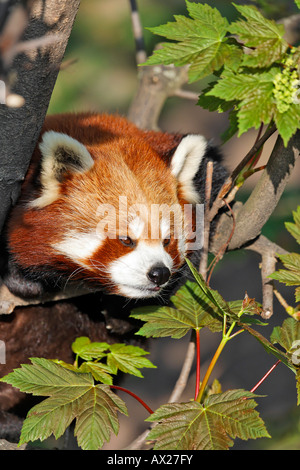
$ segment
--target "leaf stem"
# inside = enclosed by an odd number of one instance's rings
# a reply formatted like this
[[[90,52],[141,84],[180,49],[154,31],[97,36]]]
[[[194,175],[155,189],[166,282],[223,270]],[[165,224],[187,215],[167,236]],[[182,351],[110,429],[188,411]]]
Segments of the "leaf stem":
[[[129,390],[119,386],[114,385],[110,385],[110,388],[122,391],[130,395],[138,401],[151,415],[153,412],[153,410],[138,396]]]
[[[226,341],[224,337],[223,337],[211,361],[200,387],[199,392],[197,396],[195,401],[200,402],[202,398],[208,381],[214,367],[226,343],[227,343],[227,338]]]
[[[227,332],[226,331],[226,327],[227,317],[228,316],[224,315],[223,330],[223,336],[221,341],[215,353],[207,370],[203,380],[200,387],[199,392],[195,400],[200,403],[202,398],[207,384],[214,367],[217,361],[227,342],[231,339],[237,335],[235,334],[231,336],[232,331],[237,323],[235,322],[232,323]],[[239,318],[243,313],[243,309],[242,308],[238,315]],[[240,333],[244,330],[240,330],[236,333]]]
[[[254,392],[264,381],[272,372],[277,366],[281,361],[282,360],[278,360],[268,371],[262,378],[250,391],[250,392]]]
[[[196,401],[199,392],[200,382],[200,329],[197,329],[196,332],[196,375],[195,394],[195,399]]]

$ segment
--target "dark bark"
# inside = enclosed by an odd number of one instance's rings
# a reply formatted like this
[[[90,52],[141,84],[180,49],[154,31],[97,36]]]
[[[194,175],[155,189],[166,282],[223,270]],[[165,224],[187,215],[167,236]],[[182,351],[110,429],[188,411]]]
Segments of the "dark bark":
[[[13,83],[5,83],[12,93],[16,93],[24,98],[25,103],[22,107],[16,108],[0,105],[0,125],[1,129],[0,138],[1,163],[0,172],[0,232],[3,226],[7,214],[10,208],[16,201],[19,195],[20,187],[27,169],[46,114],[52,92],[73,24],[81,0],[62,0],[58,2],[54,0],[37,0],[27,5],[29,12],[29,19],[28,24],[21,39],[23,43],[23,52],[16,54],[10,66],[10,70],[7,78],[14,78]],[[31,40],[37,40],[38,47],[33,42],[31,47],[26,48],[26,41],[29,47]]]

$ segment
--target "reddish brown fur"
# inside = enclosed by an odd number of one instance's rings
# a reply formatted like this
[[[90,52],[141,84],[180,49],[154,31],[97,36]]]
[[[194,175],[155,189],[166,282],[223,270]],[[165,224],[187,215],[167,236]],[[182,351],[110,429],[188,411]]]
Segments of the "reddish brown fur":
[[[61,241],[68,230],[75,229],[85,231],[96,229],[99,220],[96,215],[99,204],[103,203],[110,204],[117,208],[118,196],[125,193],[128,199],[128,205],[139,203],[173,204],[184,203],[180,196],[180,187],[168,168],[170,155],[179,142],[179,136],[161,133],[142,131],[121,117],[83,113],[83,114],[47,116],[42,132],[52,130],[69,135],[85,145],[95,161],[95,165],[85,177],[80,174],[74,174],[66,178],[61,187],[61,198],[42,209],[29,208],[26,203],[40,195],[40,189],[35,182],[41,154],[37,145],[34,152],[32,162],[23,185],[20,203],[14,209],[10,217],[8,233],[10,247],[16,262],[24,268],[33,266],[37,269],[46,267],[60,271],[75,272],[77,265],[67,258],[53,250],[51,244]],[[110,243],[108,251],[105,242],[97,255],[98,260],[105,265],[115,257],[116,258],[124,253],[124,247],[119,243]],[[175,261],[178,256],[176,245],[171,243],[167,249]],[[101,274],[100,282],[105,280]]]

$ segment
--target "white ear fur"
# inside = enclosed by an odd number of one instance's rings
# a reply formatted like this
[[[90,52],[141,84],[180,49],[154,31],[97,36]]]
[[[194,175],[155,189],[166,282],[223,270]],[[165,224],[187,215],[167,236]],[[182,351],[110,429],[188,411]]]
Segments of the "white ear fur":
[[[205,154],[207,146],[207,141],[202,135],[189,135],[184,137],[178,146],[171,160],[171,172],[181,184],[184,196],[190,203],[195,203],[199,202],[199,196],[196,191],[193,184],[193,179],[199,168],[202,159]]]
[[[48,131],[43,134],[41,142],[39,146],[42,154],[42,161],[41,178],[42,192],[41,196],[29,203],[31,207],[40,208],[47,206],[56,200],[59,196],[59,190],[61,181],[66,173],[71,173],[84,172],[90,169],[94,164],[92,157],[85,146],[75,139],[65,134],[52,131]]]

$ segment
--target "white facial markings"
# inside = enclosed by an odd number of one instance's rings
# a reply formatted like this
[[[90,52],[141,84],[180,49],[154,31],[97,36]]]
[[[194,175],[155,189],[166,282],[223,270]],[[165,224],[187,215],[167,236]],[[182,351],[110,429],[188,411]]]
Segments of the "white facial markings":
[[[160,241],[154,244],[148,244],[144,241],[140,241],[134,250],[114,261],[110,266],[108,271],[114,284],[118,286],[120,293],[128,297],[132,297],[136,298],[141,297],[151,297],[157,295],[157,290],[153,290],[154,286],[152,282],[148,279],[147,274],[151,268],[157,264],[162,264],[171,271],[173,267],[173,261],[171,257],[164,249]]]
[[[97,250],[101,247],[103,240],[100,236],[95,233],[83,233],[72,231],[67,234],[62,241],[59,242],[52,245],[55,250],[72,260],[79,264],[85,265],[85,260],[90,259]]]

